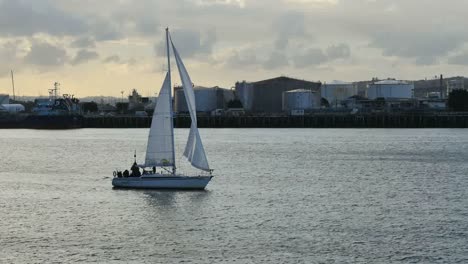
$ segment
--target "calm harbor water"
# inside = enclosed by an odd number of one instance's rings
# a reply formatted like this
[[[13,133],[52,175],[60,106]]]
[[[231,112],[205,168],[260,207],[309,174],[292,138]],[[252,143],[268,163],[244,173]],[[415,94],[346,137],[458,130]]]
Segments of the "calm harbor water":
[[[218,263],[222,262],[259,263],[468,263],[468,130],[443,129],[404,130],[400,129],[202,129],[201,133],[210,164],[215,170],[215,177],[204,192],[112,190],[110,182],[113,170],[129,168],[135,149],[139,160],[144,158],[148,129],[82,129],[68,131],[0,130],[1,161],[0,182],[0,263],[68,263],[72,262],[127,263]],[[181,153],[188,130],[176,129],[177,150]],[[180,156],[180,168],[191,172]]]

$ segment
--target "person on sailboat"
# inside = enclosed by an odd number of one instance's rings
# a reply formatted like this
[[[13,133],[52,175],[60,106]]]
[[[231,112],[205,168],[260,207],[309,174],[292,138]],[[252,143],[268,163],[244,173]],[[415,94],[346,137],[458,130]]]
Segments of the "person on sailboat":
[[[131,176],[137,177],[141,176],[141,174],[136,162],[137,161],[135,161],[132,166],[131,169],[132,173]]]

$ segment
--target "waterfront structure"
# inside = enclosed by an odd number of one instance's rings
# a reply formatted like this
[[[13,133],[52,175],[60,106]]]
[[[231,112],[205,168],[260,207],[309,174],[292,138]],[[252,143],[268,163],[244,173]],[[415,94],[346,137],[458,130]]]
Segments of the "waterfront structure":
[[[9,95],[7,94],[0,94],[0,104],[9,104]]]
[[[465,87],[465,78],[463,77],[457,77],[447,80],[446,86],[447,88],[447,95],[454,90],[467,90],[467,87]]]
[[[324,83],[321,87],[321,97],[327,100],[331,108],[337,108],[341,107],[341,102],[354,95],[358,95],[358,88],[355,84],[347,82],[338,81],[334,81],[329,83]]]
[[[359,96],[353,96],[342,102],[347,109],[355,111],[364,112],[371,112],[375,113],[388,112],[398,112],[413,111],[419,108],[420,102],[416,99],[386,98],[388,99],[369,99],[363,98]]]
[[[378,98],[391,99],[409,99],[413,98],[414,85],[407,82],[391,79],[386,79],[388,80],[379,81],[368,85],[368,89],[367,94],[368,98],[373,100]]]
[[[447,108],[447,103],[445,99],[433,98],[430,98],[426,99],[419,99],[419,107],[420,109],[429,110],[446,110]]]
[[[413,82],[414,86],[414,91],[413,93],[415,98],[430,98],[436,96],[441,99],[446,99],[448,94],[447,93],[447,81],[454,79],[452,78],[444,79],[443,75],[440,75],[440,77],[435,75],[433,79],[418,80]]]
[[[97,105],[98,111],[100,114],[104,115],[112,115],[116,113],[117,111],[117,107],[109,104],[104,104],[102,103]]]
[[[298,112],[303,113],[311,110],[320,108],[321,99],[317,92],[312,91],[303,89],[294,90],[283,92],[283,111],[289,114],[298,113]]]
[[[81,116],[81,108],[79,104],[79,100],[72,95],[67,94],[59,95],[60,83],[56,82],[54,84],[54,88],[49,89],[49,98],[39,98],[34,100],[35,105],[32,110],[32,113],[37,116],[75,116],[73,115]]]
[[[320,92],[321,82],[313,82],[285,77],[278,77],[276,78],[255,82],[248,82],[244,81],[235,83],[236,96],[242,103],[245,110],[246,111],[254,113],[264,113],[268,114],[275,113],[281,113],[283,110],[283,93],[289,91],[300,89],[302,89],[317,93],[318,96],[321,97]]]
[[[232,90],[221,88],[217,86],[213,87],[207,87],[197,86],[193,88],[194,92],[197,111],[198,112],[210,113],[214,110],[219,109],[225,109],[229,101],[234,99],[234,94]],[[178,113],[184,113],[189,111],[186,100],[183,88],[181,87],[174,87],[174,111]]]
[[[358,96],[367,98],[367,95],[368,85],[376,81],[356,81],[358,82],[353,82],[353,84],[356,88],[357,89],[357,93],[356,95]]]
[[[145,106],[151,103],[149,97],[144,97],[139,94],[136,89],[133,89],[131,95],[128,96],[128,101],[129,103],[128,110],[137,111],[143,111],[145,108]]]

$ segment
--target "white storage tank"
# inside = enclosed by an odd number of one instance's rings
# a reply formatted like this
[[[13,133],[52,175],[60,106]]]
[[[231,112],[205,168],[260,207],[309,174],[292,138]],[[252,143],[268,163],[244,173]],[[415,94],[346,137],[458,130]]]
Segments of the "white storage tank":
[[[7,94],[0,94],[0,104],[9,104],[9,95]]]
[[[367,94],[369,99],[383,98],[388,99],[408,99],[413,98],[414,85],[404,81],[394,80],[390,79],[376,82],[368,85],[368,90]]]
[[[225,100],[225,95],[229,95],[229,98],[234,97],[229,94],[233,94],[229,90],[218,87],[217,86],[209,88],[205,87],[197,86],[194,88],[194,92],[197,112],[207,112],[211,113],[214,109],[224,108]],[[188,109],[186,101],[184,92],[182,87],[176,87],[174,90],[174,102],[175,112],[188,112]]]
[[[251,111],[253,107],[254,91],[254,87],[253,83],[247,83],[245,80],[241,82],[236,82],[235,87],[237,97],[241,102],[243,106],[244,110]]]
[[[16,113],[23,112],[25,111],[25,107],[23,105],[19,104],[1,104],[0,107],[0,112],[7,111],[5,112],[12,113]]]
[[[331,107],[335,108],[341,106],[341,101],[345,100],[350,97],[358,94],[358,87],[352,83],[339,81],[334,81],[329,83],[324,83],[321,87],[321,96],[326,99]]]
[[[320,108],[320,97],[317,93],[310,90],[300,89],[295,90],[283,92],[283,105],[282,109],[286,112],[290,112],[293,110],[309,110],[316,109]]]

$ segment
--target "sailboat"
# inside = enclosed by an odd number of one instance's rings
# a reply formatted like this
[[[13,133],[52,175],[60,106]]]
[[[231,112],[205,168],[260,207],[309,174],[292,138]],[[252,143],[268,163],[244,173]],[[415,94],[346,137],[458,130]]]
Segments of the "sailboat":
[[[137,164],[136,159],[136,154],[131,175],[127,170],[123,173],[119,171],[114,172],[114,177],[112,181],[112,186],[120,188],[157,189],[194,189],[203,190],[213,177],[212,174],[213,170],[209,166],[197,125],[195,97],[191,80],[178,52],[170,36],[168,27],[166,29],[166,41],[168,70],[162,85],[152,119],[152,123],[149,133],[145,160],[144,164]],[[182,83],[185,96],[191,119],[191,125],[187,142],[183,155],[185,156],[192,166],[200,170],[199,175],[184,175],[177,173],[175,158],[173,117],[171,89],[170,46],[171,44]],[[140,169],[143,169],[143,173],[140,173]]]

